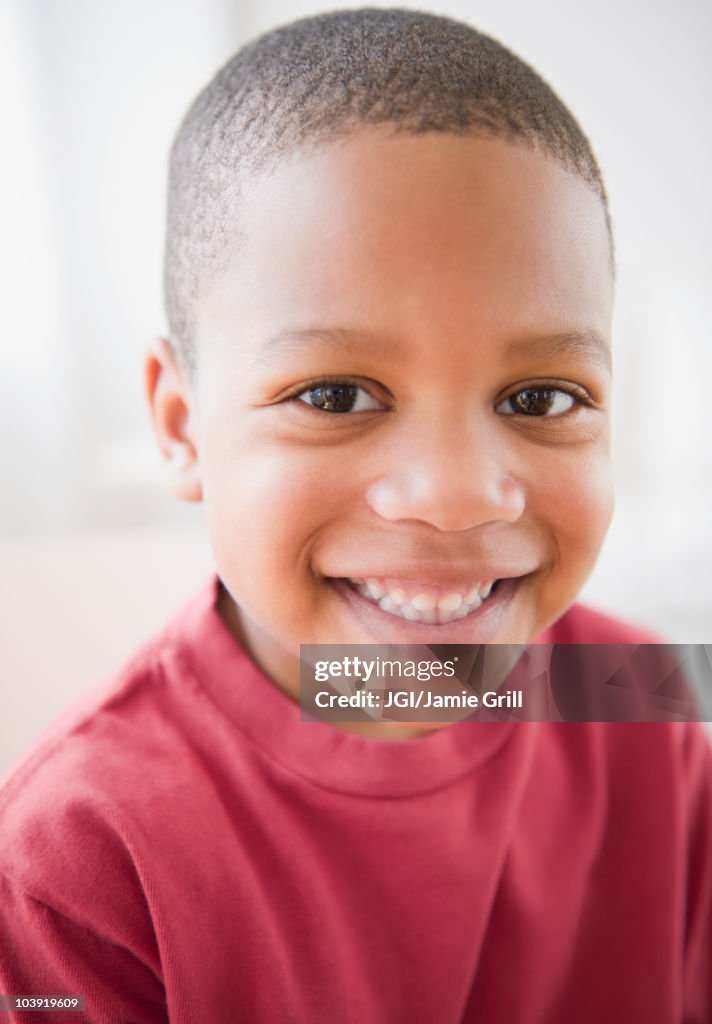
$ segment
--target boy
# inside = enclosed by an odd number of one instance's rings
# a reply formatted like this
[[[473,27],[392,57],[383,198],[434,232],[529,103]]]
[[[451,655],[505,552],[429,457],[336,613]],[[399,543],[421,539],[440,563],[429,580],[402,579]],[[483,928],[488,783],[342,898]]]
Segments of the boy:
[[[572,604],[599,551],[612,511],[607,447],[613,259],[605,190],[591,149],[574,120],[538,76],[498,44],[455,22],[411,12],[366,10],[307,19],[265,36],[236,55],[198,98],[181,126],[171,157],[166,286],[170,333],[146,358],[146,384],[154,425],[178,499],[203,501],[219,576],[159,635],[143,647],[103,697],[36,752],[3,792],[2,988],[6,993],[81,995],[88,1020],[103,1022],[505,1022],[694,1021],[710,1020],[711,794],[709,747],[697,725],[459,723],[419,733],[416,724],[341,726],[299,721],[299,643],[637,643],[645,636]]]

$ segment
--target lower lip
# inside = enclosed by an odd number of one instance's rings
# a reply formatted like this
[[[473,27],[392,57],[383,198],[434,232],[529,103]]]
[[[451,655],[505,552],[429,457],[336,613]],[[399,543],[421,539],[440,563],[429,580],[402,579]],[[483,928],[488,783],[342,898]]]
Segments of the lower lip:
[[[337,594],[348,606],[351,612],[372,637],[374,643],[449,643],[460,644],[492,642],[500,630],[510,605],[524,577],[500,580],[494,590],[481,606],[462,619],[442,624],[432,624],[411,622],[384,611],[360,594],[344,579],[329,579],[329,583]]]

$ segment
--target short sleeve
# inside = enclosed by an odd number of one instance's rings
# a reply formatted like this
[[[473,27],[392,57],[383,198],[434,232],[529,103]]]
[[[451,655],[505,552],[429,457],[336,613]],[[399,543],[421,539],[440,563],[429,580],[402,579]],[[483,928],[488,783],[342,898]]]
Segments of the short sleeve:
[[[162,1024],[167,1021],[163,987],[153,971],[128,950],[90,931],[56,909],[18,889],[6,876],[0,877],[0,991],[12,995],[82,996],[85,1000],[85,1014],[45,1011],[12,1011],[2,1018],[14,1024],[36,1024],[38,1017],[48,1024],[66,1024],[73,1020],[89,1020],[96,1024]]]

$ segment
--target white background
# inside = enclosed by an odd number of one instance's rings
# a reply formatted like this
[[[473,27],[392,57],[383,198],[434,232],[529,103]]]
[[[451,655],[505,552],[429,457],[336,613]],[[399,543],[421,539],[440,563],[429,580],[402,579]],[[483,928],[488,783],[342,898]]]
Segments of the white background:
[[[201,510],[168,497],[144,406],[140,363],[148,339],[162,331],[161,274],[166,156],[174,130],[195,93],[240,44],[264,29],[323,8],[315,3],[211,0],[0,0],[0,118],[3,156],[0,165],[0,269],[3,293],[0,339],[0,662],[6,754],[19,748],[74,693],[103,671],[189,594],[211,561],[200,530]],[[591,602],[679,641],[712,641],[711,449],[712,323],[709,288],[712,279],[711,6],[701,0],[600,0],[595,4],[573,4],[560,0],[484,0],[470,3],[426,1],[407,5],[459,17],[498,38],[539,70],[579,118],[601,162],[611,201],[619,271],[615,333],[615,468],[619,509],[601,561],[584,595]]]

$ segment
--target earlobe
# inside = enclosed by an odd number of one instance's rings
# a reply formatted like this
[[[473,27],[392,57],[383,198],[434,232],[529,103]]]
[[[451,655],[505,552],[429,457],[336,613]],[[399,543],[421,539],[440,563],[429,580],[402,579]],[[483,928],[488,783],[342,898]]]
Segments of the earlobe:
[[[199,464],[196,452],[192,444],[188,443],[172,444],[165,462],[167,487],[171,493],[180,500],[190,502],[200,502],[202,498],[202,487]]]
[[[180,500],[194,502],[202,500],[202,487],[199,461],[194,432],[195,402],[191,386],[179,366],[169,342],[164,338],[157,338],[151,345],[146,355],[144,366],[144,382],[147,401],[155,435],[166,464],[167,482],[170,492]]]

